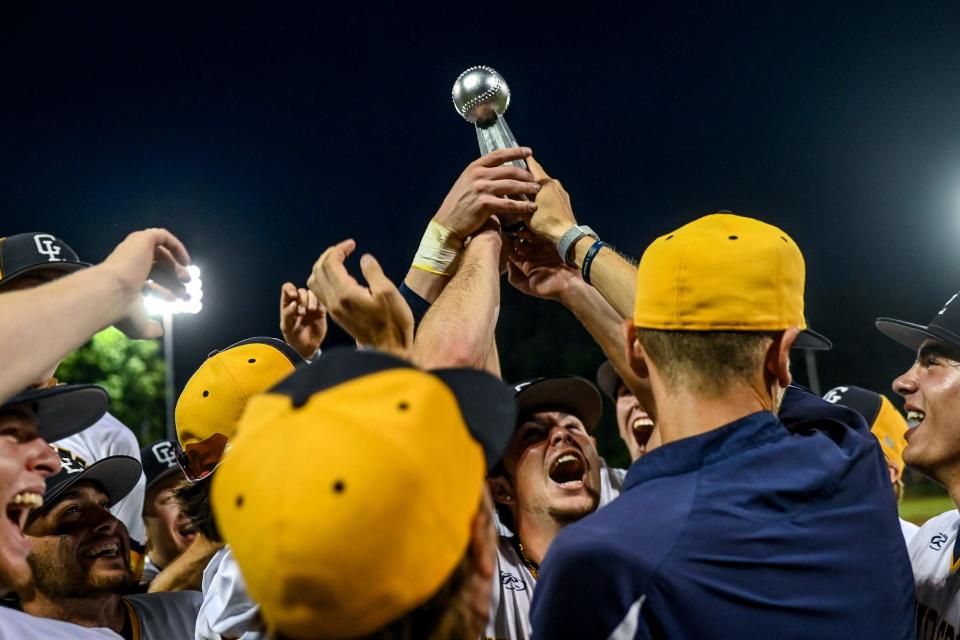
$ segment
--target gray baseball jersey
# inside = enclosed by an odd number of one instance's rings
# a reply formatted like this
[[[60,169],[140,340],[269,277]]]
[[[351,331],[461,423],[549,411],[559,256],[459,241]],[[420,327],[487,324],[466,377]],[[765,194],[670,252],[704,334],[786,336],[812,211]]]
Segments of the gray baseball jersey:
[[[156,640],[189,639],[193,634],[199,609],[202,601],[202,594],[197,591],[179,591],[130,595],[123,598],[132,608],[137,618],[134,635],[135,640]],[[135,630],[139,627],[139,637]]]
[[[960,571],[960,550],[957,546],[960,515],[957,510],[952,510],[928,520],[914,535],[908,547],[916,588],[916,615],[918,640],[942,640],[958,638],[960,627]]]

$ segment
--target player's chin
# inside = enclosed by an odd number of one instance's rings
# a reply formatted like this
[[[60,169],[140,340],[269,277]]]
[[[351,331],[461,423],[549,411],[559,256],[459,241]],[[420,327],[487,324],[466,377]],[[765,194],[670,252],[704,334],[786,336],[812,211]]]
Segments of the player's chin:
[[[549,511],[553,518],[560,522],[574,522],[592,513],[597,509],[599,501],[598,496],[585,493],[581,495],[566,496],[561,499],[552,500],[550,506]]]

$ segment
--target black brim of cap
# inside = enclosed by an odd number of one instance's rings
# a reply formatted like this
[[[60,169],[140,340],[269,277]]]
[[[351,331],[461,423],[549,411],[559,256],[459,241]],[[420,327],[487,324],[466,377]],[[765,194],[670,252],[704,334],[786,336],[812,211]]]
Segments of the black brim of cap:
[[[577,376],[562,376],[535,380],[523,387],[515,396],[518,415],[522,417],[536,410],[564,410],[580,419],[588,433],[592,433],[599,422],[603,408],[602,398],[596,387],[585,379]]]
[[[104,458],[91,465],[81,472],[68,476],[61,482],[48,488],[44,495],[44,506],[54,503],[58,497],[79,482],[93,482],[99,485],[110,500],[111,504],[115,504],[128,495],[138,483],[142,473],[141,463],[135,458],[128,456],[118,455]]]
[[[483,447],[488,472],[494,468],[502,457],[514,433],[518,412],[512,388],[488,373],[472,369],[441,369],[428,372],[441,379],[451,390],[456,398],[468,429],[473,437]]]
[[[453,393],[457,401],[466,425],[472,436],[483,447],[488,470],[492,469],[501,458],[513,434],[517,415],[513,389],[497,378],[485,372],[471,369],[440,369],[425,371],[440,379]],[[367,375],[394,368],[419,369],[407,361],[382,352],[366,350],[359,351],[346,347],[338,347],[325,351],[314,363],[287,377],[272,388],[270,392],[288,394],[294,407],[303,406],[312,395],[339,384]]]
[[[953,333],[941,327],[933,326],[925,326],[890,318],[878,318],[875,323],[876,327],[883,333],[892,339],[914,351],[918,349],[926,339],[931,338],[956,347],[960,348],[960,336]]]
[[[37,422],[39,434],[48,442],[54,442],[79,432],[94,424],[106,413],[109,402],[109,396],[103,388],[95,385],[75,385],[67,384],[47,388],[27,390],[4,403],[3,408],[21,404],[29,404],[33,409]]]
[[[791,348],[795,349],[816,350],[828,350],[832,348],[832,342],[824,336],[808,328],[800,332]]]
[[[597,386],[612,400],[616,403],[617,397],[617,389],[621,381],[619,374],[609,360],[601,364],[597,371],[596,377],[597,381]]]
[[[173,476],[179,476],[181,479],[186,480],[186,476],[184,474],[182,469],[178,464],[161,472],[155,476],[147,480],[145,487],[145,493],[147,492],[161,481]]]
[[[52,262],[40,263],[28,266],[4,275],[0,281],[0,289],[19,278],[34,272],[43,271],[59,271],[65,274],[71,273],[92,266],[88,263],[77,261],[54,261]]]

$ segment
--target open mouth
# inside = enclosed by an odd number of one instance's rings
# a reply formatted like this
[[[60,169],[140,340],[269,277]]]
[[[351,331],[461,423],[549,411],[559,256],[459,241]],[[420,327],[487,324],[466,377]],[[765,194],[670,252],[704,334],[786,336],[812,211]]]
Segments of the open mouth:
[[[567,452],[557,457],[551,465],[549,471],[549,476],[552,481],[565,488],[577,488],[583,485],[583,481],[586,471],[585,459],[577,453],[573,452]]]
[[[181,523],[177,523],[176,530],[177,535],[187,541],[192,541],[196,536],[197,530],[189,520]]]
[[[25,491],[16,494],[6,506],[6,517],[22,532],[26,525],[32,511],[40,508],[43,504],[43,496],[38,493],[30,491]]]
[[[115,558],[120,556],[120,546],[115,542],[102,542],[89,547],[80,555],[87,559],[108,558]]]
[[[912,410],[907,412],[907,419],[908,427],[911,429],[915,428],[922,422],[925,417],[925,413],[922,411]]]
[[[648,417],[642,417],[634,420],[631,426],[631,431],[641,455],[646,453],[646,446],[652,434],[654,427],[654,421]]]

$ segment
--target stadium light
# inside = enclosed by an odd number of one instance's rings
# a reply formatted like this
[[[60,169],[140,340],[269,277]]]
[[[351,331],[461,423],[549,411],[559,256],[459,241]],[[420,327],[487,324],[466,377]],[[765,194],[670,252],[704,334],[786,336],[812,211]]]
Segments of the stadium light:
[[[165,391],[167,439],[176,440],[176,435],[174,421],[175,401],[174,356],[173,344],[174,328],[173,316],[179,314],[186,314],[197,315],[202,309],[202,303],[203,293],[199,267],[192,265],[186,267],[191,280],[184,284],[187,298],[169,301],[150,295],[144,296],[144,304],[149,314],[161,317],[163,329],[163,349],[165,364]]]

